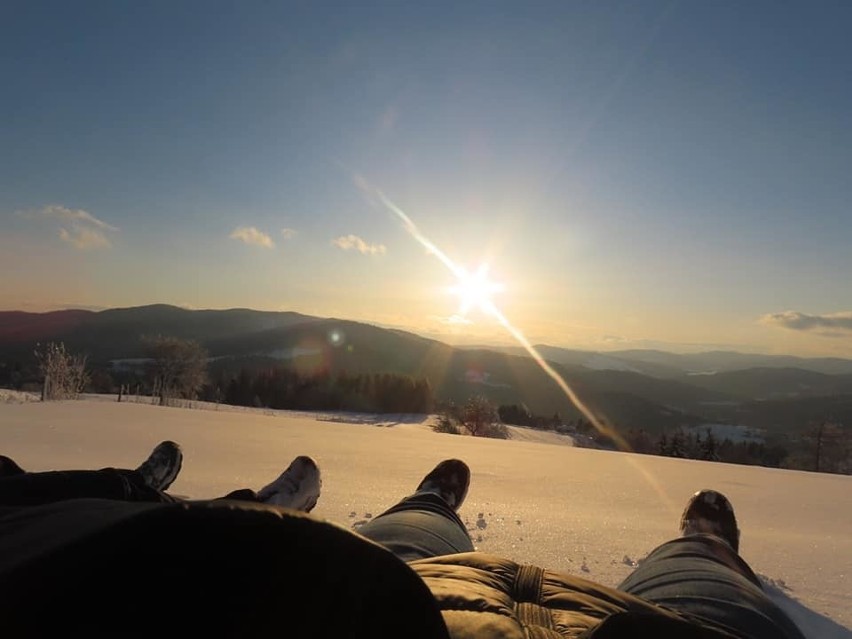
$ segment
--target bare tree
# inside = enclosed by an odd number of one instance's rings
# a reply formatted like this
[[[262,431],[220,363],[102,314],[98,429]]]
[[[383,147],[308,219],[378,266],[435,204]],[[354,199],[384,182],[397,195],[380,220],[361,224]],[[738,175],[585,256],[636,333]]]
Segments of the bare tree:
[[[470,433],[474,436],[484,436],[491,426],[498,421],[498,416],[497,411],[493,404],[485,397],[477,395],[468,399],[461,411],[461,422]]]
[[[847,436],[842,425],[832,420],[821,420],[811,425],[805,436],[811,443],[814,462],[814,471],[819,472],[845,472],[848,461],[848,451],[849,445]]]
[[[43,379],[42,394],[42,401],[68,399],[76,399],[84,389],[89,379],[86,369],[86,357],[69,353],[62,342],[51,342],[44,345],[38,344],[34,353],[39,365],[39,369]]]
[[[146,339],[150,359],[149,370],[155,394],[159,399],[159,405],[168,405],[170,401],[177,398],[194,399],[206,380],[206,369],[207,353],[197,342],[173,337],[158,336]]]

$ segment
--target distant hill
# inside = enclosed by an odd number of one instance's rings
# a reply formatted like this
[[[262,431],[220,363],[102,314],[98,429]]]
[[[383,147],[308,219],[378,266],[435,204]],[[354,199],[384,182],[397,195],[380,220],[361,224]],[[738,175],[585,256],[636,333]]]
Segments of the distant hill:
[[[224,376],[244,367],[264,367],[283,364],[308,372],[393,373],[428,378],[437,398],[461,403],[474,394],[484,394],[497,404],[523,404],[534,413],[547,416],[558,413],[565,422],[581,415],[555,383],[521,348],[458,348],[408,332],[345,320],[315,317],[292,312],[269,312],[246,309],[214,310],[188,310],[164,304],[102,311],[64,311],[49,313],[0,312],[0,370],[32,364],[35,342],[63,341],[72,352],[87,354],[91,363],[102,365],[145,357],[145,336],[164,335],[198,340],[209,352],[212,376]],[[686,355],[649,351],[592,352],[541,345],[536,347],[594,412],[621,430],[643,429],[652,433],[714,421],[772,428],[793,426],[799,415],[816,415],[845,404],[837,397],[852,396],[852,360],[792,358],[720,352]],[[789,414],[763,400],[810,399]],[[800,366],[782,366],[792,361]]]
[[[95,314],[91,311],[81,310],[63,310],[45,313],[31,313],[20,311],[0,311],[0,347],[10,348],[16,345],[24,344],[28,346],[43,339],[50,339],[54,336],[66,333],[90,319]]]
[[[571,366],[580,366],[584,368],[629,371],[660,378],[680,378],[687,374],[709,374],[756,368],[793,368],[831,375],[852,374],[852,360],[839,358],[805,358],[790,356],[747,354],[728,351],[715,351],[687,354],[672,353],[655,350],[626,350],[602,352],[568,349],[546,345],[535,345],[536,350],[547,360]],[[499,347],[501,351],[521,355],[525,350],[520,347]]]
[[[745,402],[738,409],[739,422],[752,428],[765,429],[770,432],[781,435],[791,435],[800,434],[813,424],[824,421],[835,421],[841,424],[852,424],[852,394],[812,397],[791,399]]]
[[[213,364],[216,370],[225,370],[240,366],[266,366],[286,360],[291,367],[308,372],[322,370],[353,373],[397,373],[428,378],[438,399],[461,403],[474,394],[485,395],[498,404],[524,404],[535,413],[549,416],[558,412],[564,420],[575,419],[581,415],[559,388],[532,359],[484,349],[458,349],[402,331],[393,331],[359,323],[336,320],[320,320],[235,339],[210,342],[211,353],[220,358]],[[583,371],[561,369],[562,374],[589,407],[610,423],[624,429],[641,428],[657,431],[698,423],[700,419],[670,405],[666,406],[631,393]],[[687,387],[693,395],[718,396],[702,389]],[[255,353],[251,362],[240,356],[241,351]]]
[[[49,313],[26,313],[14,311],[0,311],[0,352],[9,357],[22,357],[30,354],[36,341],[63,341],[71,351],[86,353],[93,360],[105,360],[140,357],[144,355],[143,337],[151,335],[166,335],[195,340],[205,344],[210,340],[286,326],[316,318],[292,312],[269,312],[246,309],[212,310],[190,310],[163,304],[105,310],[100,312],[84,311],[61,311]]]
[[[627,362],[650,364],[679,370],[683,372],[696,373],[724,372],[752,368],[797,368],[831,375],[838,374],[852,374],[852,360],[839,358],[807,358],[788,356],[738,353],[730,351],[713,351],[690,354],[677,354],[651,350],[625,350],[606,353],[611,356]]]
[[[203,344],[212,357],[211,368],[216,376],[243,366],[267,366],[283,363],[302,370],[359,373],[399,373],[429,379],[437,398],[463,403],[471,394],[484,394],[497,403],[523,404],[537,414],[550,415],[558,412],[564,421],[579,417],[579,412],[557,386],[531,358],[485,349],[460,349],[404,331],[382,328],[352,321],[313,317],[295,313],[254,311],[246,309],[193,311],[165,305],[77,313],[48,319],[39,314],[0,314],[0,325],[10,329],[0,334],[0,362],[31,359],[35,341],[62,340],[72,352],[88,354],[92,363],[137,359],[146,356],[143,337],[158,334],[194,339]],[[559,367],[564,376],[588,405],[619,429],[640,428],[657,431],[701,422],[701,418],[681,409],[695,403],[693,395],[715,396],[713,392],[672,384],[681,390],[668,392],[661,388],[645,397],[630,391],[641,390],[643,383],[636,378],[622,388],[612,380],[579,367]],[[684,402],[677,399],[678,391],[689,396]],[[660,386],[651,379],[650,386]]]
[[[703,375],[686,375],[680,380],[688,384],[743,399],[758,400],[825,396],[843,394],[852,394],[852,374],[831,375],[798,368],[775,368],[761,367]]]
[[[548,361],[571,367],[580,367],[595,370],[608,370],[632,372],[662,378],[673,378],[681,376],[685,371],[681,368],[651,361],[632,360],[620,357],[614,353],[569,349],[539,344],[534,347],[541,356]],[[527,351],[523,347],[500,347],[496,350],[518,355],[526,355]]]

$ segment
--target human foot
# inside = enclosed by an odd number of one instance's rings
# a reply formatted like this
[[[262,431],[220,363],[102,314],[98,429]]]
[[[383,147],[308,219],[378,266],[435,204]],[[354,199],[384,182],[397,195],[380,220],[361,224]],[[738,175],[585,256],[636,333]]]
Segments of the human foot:
[[[180,447],[176,442],[166,440],[157,445],[149,456],[136,470],[143,478],[146,484],[156,490],[165,491],[173,482],[179,474],[182,464],[183,455]]]
[[[265,503],[284,507],[309,513],[315,506],[319,498],[322,484],[320,471],[315,461],[307,456],[300,456],[295,458],[288,468],[275,480],[260,490],[257,494],[259,500]]]
[[[466,463],[457,459],[449,459],[441,462],[428,474],[424,478],[417,488],[416,494],[427,493],[437,494],[452,508],[457,511],[462,504],[467,494],[470,480],[470,470]]]
[[[740,534],[733,508],[729,500],[719,492],[712,490],[701,490],[693,495],[687,504],[681,518],[680,529],[682,536],[701,533],[713,535],[722,539],[736,552],[738,552]]]

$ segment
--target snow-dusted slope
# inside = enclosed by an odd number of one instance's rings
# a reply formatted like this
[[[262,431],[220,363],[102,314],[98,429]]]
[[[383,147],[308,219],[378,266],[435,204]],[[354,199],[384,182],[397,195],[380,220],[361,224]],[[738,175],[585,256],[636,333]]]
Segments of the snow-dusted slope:
[[[725,492],[736,506],[743,532],[741,553],[754,569],[777,586],[774,592],[812,637],[852,637],[852,514],[852,477],[836,476],[606,452],[531,441],[503,441],[437,434],[416,420],[362,420],[357,417],[222,410],[192,410],[100,401],[0,404],[0,450],[31,470],[116,466],[135,467],[158,441],[171,438],[183,444],[185,459],[182,473],[171,492],[196,498],[213,497],[243,486],[258,488],[276,476],[297,453],[315,456],[324,471],[324,493],[314,514],[351,527],[376,515],[411,490],[440,459],[458,457],[468,461],[474,474],[471,490],[461,512],[479,549],[615,585],[631,571],[631,564],[675,533],[682,505],[694,491],[709,486]]]

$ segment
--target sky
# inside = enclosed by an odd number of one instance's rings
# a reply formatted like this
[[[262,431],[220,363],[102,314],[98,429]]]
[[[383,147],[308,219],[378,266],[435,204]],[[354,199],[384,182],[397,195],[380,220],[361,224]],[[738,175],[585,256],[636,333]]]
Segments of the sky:
[[[852,6],[845,2],[248,2],[10,1],[3,3],[0,40],[0,309],[104,308],[166,303],[193,308],[288,310],[399,327],[454,342],[506,343],[512,339],[495,318],[457,294],[460,268],[475,274],[485,263],[494,306],[533,343],[602,350],[651,347],[677,351],[720,349],[786,354],[852,357],[852,213],[852,40],[848,36]]]

